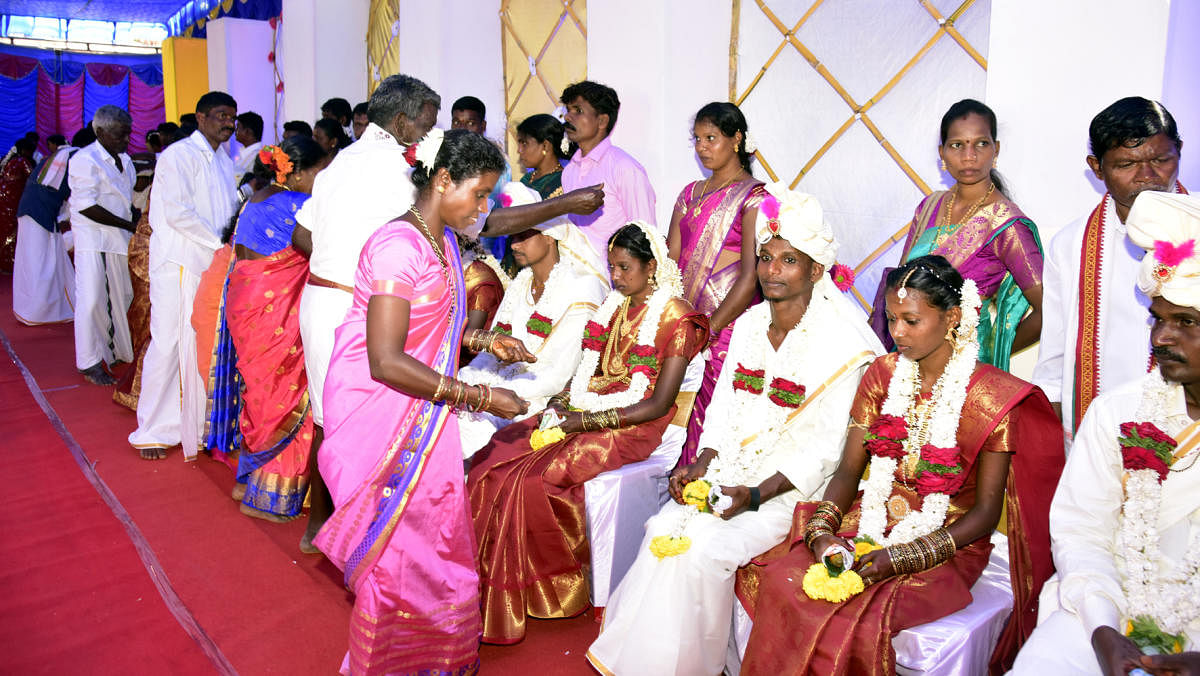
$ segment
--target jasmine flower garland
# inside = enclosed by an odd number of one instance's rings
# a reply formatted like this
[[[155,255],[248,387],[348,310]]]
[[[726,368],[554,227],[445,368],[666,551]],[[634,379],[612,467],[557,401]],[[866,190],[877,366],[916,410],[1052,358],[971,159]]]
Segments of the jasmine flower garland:
[[[887,502],[892,493],[894,477],[901,459],[917,454],[919,458],[932,452],[940,462],[931,464],[949,468],[946,473],[953,473],[950,456],[957,450],[957,431],[971,376],[975,368],[979,349],[976,336],[981,302],[975,281],[967,279],[960,291],[962,318],[956,332],[957,346],[933,390],[942,393],[931,402],[928,440],[918,440],[909,428],[903,439],[891,439],[902,447],[903,454],[872,454],[868,479],[863,491],[859,532],[883,546],[909,542],[943,526],[949,509],[950,497],[958,488],[951,479],[952,492],[929,491],[924,496],[920,510],[910,511],[885,535],[887,524]],[[920,380],[917,362],[900,355],[890,382],[887,397],[881,409],[881,419],[906,422],[920,395]],[[918,448],[915,443],[928,441]]]

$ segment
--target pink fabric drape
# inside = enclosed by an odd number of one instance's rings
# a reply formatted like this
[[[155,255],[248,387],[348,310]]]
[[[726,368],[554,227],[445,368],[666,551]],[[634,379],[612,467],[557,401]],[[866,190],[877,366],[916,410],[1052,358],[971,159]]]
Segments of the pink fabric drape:
[[[119,84],[130,71],[128,66],[116,64],[92,63],[85,64],[86,72],[99,84],[103,86],[113,86]]]
[[[132,130],[129,149],[131,153],[146,151],[145,138],[145,133],[166,121],[163,87],[146,85],[136,74],[131,73],[129,84],[129,102],[128,109],[132,118]]]
[[[73,83],[61,85],[55,83],[43,68],[39,68],[36,115],[36,128],[43,141],[51,134],[61,133],[70,141],[72,136],[82,128],[84,77],[80,77]]]

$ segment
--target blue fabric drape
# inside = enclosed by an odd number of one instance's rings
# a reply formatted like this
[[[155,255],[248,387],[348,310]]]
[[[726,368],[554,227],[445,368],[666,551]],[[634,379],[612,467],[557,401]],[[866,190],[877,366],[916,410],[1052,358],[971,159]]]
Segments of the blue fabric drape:
[[[0,156],[7,152],[20,137],[35,129],[36,120],[35,109],[31,102],[36,100],[38,75],[36,68],[26,76],[19,78],[0,77]]]
[[[128,109],[129,95],[129,76],[127,75],[116,85],[104,86],[96,82],[88,72],[85,76],[83,106],[84,106],[83,119],[90,120],[94,117],[95,111],[103,105],[114,105],[123,109]]]

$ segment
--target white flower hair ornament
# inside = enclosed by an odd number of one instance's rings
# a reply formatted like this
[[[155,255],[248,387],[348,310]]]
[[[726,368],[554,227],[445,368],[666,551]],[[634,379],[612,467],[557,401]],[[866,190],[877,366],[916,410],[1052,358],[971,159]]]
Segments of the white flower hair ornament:
[[[758,147],[756,140],[748,129],[743,136],[743,147],[746,153],[753,154],[757,151]]]
[[[437,128],[433,128],[419,141],[412,148],[415,161],[420,162],[431,175],[436,162],[436,159],[444,140],[444,130]]]

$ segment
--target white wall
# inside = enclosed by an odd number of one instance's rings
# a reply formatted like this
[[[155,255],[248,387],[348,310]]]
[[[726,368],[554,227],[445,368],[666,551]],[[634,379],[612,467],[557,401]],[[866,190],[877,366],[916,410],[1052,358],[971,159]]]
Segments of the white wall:
[[[321,117],[320,107],[323,102],[334,97],[346,98],[352,106],[366,100],[367,84],[366,38],[369,0],[283,0],[278,59],[285,88],[280,123],[292,120],[302,120],[311,124]]]
[[[264,123],[264,141],[273,142],[272,131],[275,127],[275,96],[273,71],[268,56],[272,48],[272,30],[267,22],[226,17],[207,22],[207,48],[209,83],[210,89],[228,92],[238,102],[238,113],[255,112],[262,116]],[[231,155],[236,155],[239,145],[232,138],[229,142]]]
[[[1175,119],[1185,143],[1183,151],[1180,172],[1180,181],[1194,193],[1200,190],[1200,87],[1197,82],[1197,66],[1200,62],[1200,42],[1196,39],[1200,31],[1200,3],[1193,0],[1173,0],[1171,4],[1166,51],[1166,62],[1163,85],[1162,101]]]
[[[503,143],[506,124],[499,2],[483,2],[468,0],[398,0],[400,33],[397,39],[400,72],[421,79],[443,98],[437,126],[448,129],[450,124],[450,107],[456,99],[470,94],[483,101],[487,109],[488,137]]]
[[[1122,97],[1137,95],[1156,100],[1161,99],[1167,38],[1168,0],[1142,0],[1134,5],[1124,0],[1009,0],[993,4],[987,99],[1000,120],[1000,169],[1011,184],[1016,201],[1038,225],[1045,244],[1062,227],[1089,213],[1103,193],[1103,185],[1094,179],[1086,164],[1089,122],[1099,111]]]
[[[692,115],[707,102],[728,100],[729,49],[731,10],[728,0],[664,0],[655,3],[642,0],[606,0],[588,3],[588,79],[606,84],[616,90],[622,103],[612,137],[614,143],[630,153],[645,167],[656,194],[657,223],[665,234],[676,196],[686,183],[704,176],[689,142]]]

